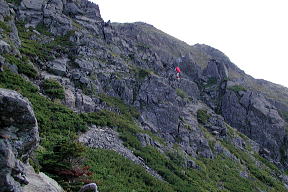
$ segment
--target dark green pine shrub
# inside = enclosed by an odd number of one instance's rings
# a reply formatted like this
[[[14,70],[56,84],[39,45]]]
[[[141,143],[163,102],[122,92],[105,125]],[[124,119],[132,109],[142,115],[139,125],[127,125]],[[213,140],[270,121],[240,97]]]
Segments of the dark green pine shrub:
[[[182,98],[183,98],[183,99],[188,97],[187,93],[181,89],[180,88],[176,88],[176,94]]]
[[[0,21],[0,28],[3,29],[5,34],[7,34],[11,32],[12,32],[12,28],[4,22],[2,21]]]
[[[50,79],[46,79],[42,84],[43,89],[45,94],[49,96],[50,98],[55,99],[64,99],[65,97],[64,89],[63,87],[58,81]]]
[[[22,0],[6,0],[7,3],[11,3],[16,5],[20,5],[21,1]]]
[[[30,64],[28,57],[25,57],[19,58],[14,55],[10,54],[5,54],[4,56],[6,60],[8,63],[16,65],[18,68],[18,72],[26,75],[31,78],[35,78],[39,75],[38,74],[36,70],[32,64]]]
[[[228,89],[234,91],[235,92],[246,91],[248,90],[244,87],[240,85],[233,85],[235,86],[228,87]]]
[[[210,116],[207,112],[207,110],[199,109],[197,112],[197,118],[199,122],[204,124],[207,123],[207,122],[210,117]]]

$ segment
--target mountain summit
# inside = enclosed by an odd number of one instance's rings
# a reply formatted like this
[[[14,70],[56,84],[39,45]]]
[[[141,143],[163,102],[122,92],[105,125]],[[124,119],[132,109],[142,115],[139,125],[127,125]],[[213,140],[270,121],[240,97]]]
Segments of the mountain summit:
[[[288,88],[263,80],[258,80],[246,74],[233,63],[224,53],[208,45],[198,44],[191,46],[145,23],[112,23],[103,21],[98,5],[85,0],[0,0],[0,61],[1,65],[0,82],[0,192],[78,191],[85,183],[96,183],[100,192],[135,191],[139,192],[206,191],[256,191],[288,191],[288,177],[286,173],[288,166]],[[180,67],[180,79],[176,77],[175,67]]]

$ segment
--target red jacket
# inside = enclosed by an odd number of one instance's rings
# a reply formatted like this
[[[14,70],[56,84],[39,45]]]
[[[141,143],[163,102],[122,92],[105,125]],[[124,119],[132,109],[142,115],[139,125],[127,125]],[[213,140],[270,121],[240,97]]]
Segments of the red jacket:
[[[175,69],[177,73],[180,73],[181,71],[179,67],[176,67]]]

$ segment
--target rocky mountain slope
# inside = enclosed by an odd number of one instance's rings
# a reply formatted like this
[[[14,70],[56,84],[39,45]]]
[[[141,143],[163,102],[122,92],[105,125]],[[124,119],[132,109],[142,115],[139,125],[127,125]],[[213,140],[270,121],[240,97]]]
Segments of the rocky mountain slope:
[[[246,74],[230,61],[224,53],[210,46],[198,44],[191,46],[145,23],[104,23],[98,6],[86,0],[0,0],[0,61],[4,70],[0,75],[0,96],[0,148],[1,170],[0,191],[48,191],[37,187],[44,179],[50,191],[62,191],[60,187],[54,187],[44,173],[56,180],[67,191],[77,191],[85,183],[93,182],[97,183],[101,192],[108,191],[236,191],[288,191],[288,178],[285,173],[288,167],[287,157],[288,89],[284,87],[262,80],[257,80]],[[182,71],[180,80],[176,79],[174,69],[178,65]],[[18,100],[9,106],[7,98],[8,93]],[[6,160],[13,157],[13,165],[8,164]],[[38,144],[37,131],[40,136],[39,146],[34,150]],[[31,171],[34,179],[28,179]],[[31,106],[24,110],[22,106]],[[26,166],[30,171],[24,171]],[[30,127],[33,132],[26,130]]]

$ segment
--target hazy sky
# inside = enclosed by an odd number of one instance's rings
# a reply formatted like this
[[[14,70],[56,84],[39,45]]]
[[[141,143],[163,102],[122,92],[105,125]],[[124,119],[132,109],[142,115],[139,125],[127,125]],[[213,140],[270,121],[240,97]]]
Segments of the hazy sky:
[[[131,22],[142,21],[151,24],[157,28],[191,45],[198,43],[202,44],[206,44],[218,49],[226,54],[230,59],[234,63],[248,74],[254,77],[274,82],[288,87],[288,11],[288,0],[176,0],[91,0],[99,5],[101,14],[105,21],[111,20],[111,22]]]

